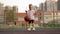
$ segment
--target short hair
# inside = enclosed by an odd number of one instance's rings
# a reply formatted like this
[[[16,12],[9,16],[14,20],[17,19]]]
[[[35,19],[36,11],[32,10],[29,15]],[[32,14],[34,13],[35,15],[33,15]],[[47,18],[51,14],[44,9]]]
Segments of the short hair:
[[[29,4],[29,6],[32,6],[32,4]]]

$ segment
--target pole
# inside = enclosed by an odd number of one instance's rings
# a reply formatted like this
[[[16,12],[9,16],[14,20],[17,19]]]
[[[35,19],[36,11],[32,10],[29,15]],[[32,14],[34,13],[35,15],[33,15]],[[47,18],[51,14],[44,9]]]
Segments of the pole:
[[[53,23],[55,27],[55,18],[54,6],[54,2],[53,5],[53,21],[54,23]]]

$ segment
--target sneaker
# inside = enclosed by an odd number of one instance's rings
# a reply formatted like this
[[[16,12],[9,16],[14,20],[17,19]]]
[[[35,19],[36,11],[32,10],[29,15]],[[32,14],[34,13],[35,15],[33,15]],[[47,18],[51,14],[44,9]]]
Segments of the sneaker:
[[[34,30],[35,30],[35,28],[31,29]]]
[[[26,29],[29,31],[31,31],[31,28]]]

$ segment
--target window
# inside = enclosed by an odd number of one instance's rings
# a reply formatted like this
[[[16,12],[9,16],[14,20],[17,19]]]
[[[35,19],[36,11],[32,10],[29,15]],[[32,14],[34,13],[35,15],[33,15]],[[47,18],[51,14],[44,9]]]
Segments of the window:
[[[41,21],[41,16],[40,19]]]
[[[48,17],[45,18],[48,19]]]
[[[21,17],[17,19],[20,21],[23,21],[24,19],[25,18]]]

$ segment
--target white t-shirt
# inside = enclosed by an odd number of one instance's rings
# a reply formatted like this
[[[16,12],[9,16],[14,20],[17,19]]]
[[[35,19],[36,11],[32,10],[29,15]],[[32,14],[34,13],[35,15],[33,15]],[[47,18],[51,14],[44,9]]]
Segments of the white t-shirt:
[[[34,16],[35,11],[33,10],[28,10],[27,13],[30,19],[33,20],[35,19]]]

